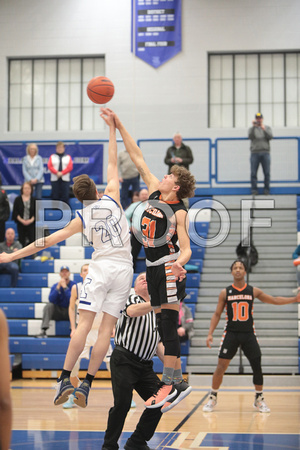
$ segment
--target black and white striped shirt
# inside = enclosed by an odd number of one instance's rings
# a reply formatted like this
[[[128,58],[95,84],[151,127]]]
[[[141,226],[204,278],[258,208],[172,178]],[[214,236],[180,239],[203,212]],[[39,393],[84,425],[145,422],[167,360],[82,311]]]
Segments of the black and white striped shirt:
[[[139,295],[131,294],[128,299],[116,326],[115,339],[115,344],[124,348],[144,360],[151,360],[156,353],[156,349],[160,339],[156,324],[155,313],[152,311],[140,317],[129,317],[127,314],[127,309],[131,304],[145,303],[145,300],[138,296]]]

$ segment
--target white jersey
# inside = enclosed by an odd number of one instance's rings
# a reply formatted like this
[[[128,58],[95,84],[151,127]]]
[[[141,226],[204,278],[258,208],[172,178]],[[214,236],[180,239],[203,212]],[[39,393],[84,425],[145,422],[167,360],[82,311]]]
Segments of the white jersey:
[[[86,237],[95,250],[92,255],[92,260],[96,261],[103,260],[115,261],[116,263],[132,265],[130,234],[129,227],[123,210],[109,195],[104,195],[101,199],[90,204],[83,209],[82,212],[77,212],[83,223],[83,232]]]

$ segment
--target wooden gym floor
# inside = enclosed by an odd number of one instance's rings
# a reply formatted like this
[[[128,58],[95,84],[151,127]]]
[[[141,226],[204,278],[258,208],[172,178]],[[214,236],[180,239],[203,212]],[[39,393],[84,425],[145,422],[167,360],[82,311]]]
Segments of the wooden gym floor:
[[[163,415],[153,439],[148,443],[151,449],[185,449],[272,450],[300,450],[300,387],[265,388],[264,392],[266,401],[271,410],[271,414],[262,414],[253,409],[253,400],[254,396],[252,387],[239,388],[225,387],[218,393],[218,404],[213,413],[204,413],[202,409],[209,392],[209,387],[194,386],[191,394],[168,413]],[[86,409],[74,408],[66,411],[60,406],[54,407],[53,402],[55,380],[22,380],[12,382],[13,414],[13,431],[11,449],[34,450],[92,450],[101,449],[107,420],[108,411],[113,401],[110,380],[95,380],[89,398],[89,404]],[[119,444],[121,450],[133,430],[144,408],[142,400],[134,393],[136,408],[132,408],[128,414],[124,429]]]

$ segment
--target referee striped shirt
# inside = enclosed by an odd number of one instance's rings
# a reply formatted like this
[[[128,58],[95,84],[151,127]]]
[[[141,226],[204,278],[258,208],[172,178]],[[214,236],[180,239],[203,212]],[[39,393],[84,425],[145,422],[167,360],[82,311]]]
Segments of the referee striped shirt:
[[[131,294],[128,299],[116,326],[115,337],[115,344],[124,348],[144,360],[151,360],[156,353],[156,349],[160,339],[156,324],[155,313],[152,311],[140,317],[131,317],[127,315],[127,308],[133,304],[145,303],[145,300],[136,294]]]

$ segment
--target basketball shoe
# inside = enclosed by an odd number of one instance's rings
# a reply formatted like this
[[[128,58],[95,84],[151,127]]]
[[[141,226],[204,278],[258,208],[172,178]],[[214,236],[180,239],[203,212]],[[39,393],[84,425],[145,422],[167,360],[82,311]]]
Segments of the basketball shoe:
[[[144,404],[146,408],[158,408],[162,406],[177,394],[177,392],[173,384],[169,385],[168,385],[163,382],[159,382],[157,388],[157,389],[151,397]]]
[[[54,403],[55,405],[59,405],[66,402],[68,399],[69,395],[73,393],[74,389],[74,388],[70,381],[70,378],[67,377],[62,380],[58,379],[57,381],[56,390],[56,394],[54,398]]]
[[[75,405],[74,406],[74,401],[76,389],[75,388],[73,392],[69,397],[69,398],[67,402],[63,404],[63,408],[66,409],[72,409]]]
[[[83,408],[85,408],[87,405],[88,401],[88,397],[91,386],[88,380],[85,379],[76,390],[76,391],[74,399],[74,403],[79,406]]]
[[[203,410],[205,412],[212,412],[214,407],[217,405],[217,397],[215,395],[211,394],[210,394],[208,402],[204,405]]]
[[[259,412],[264,413],[270,413],[270,409],[266,404],[262,395],[259,395],[255,400],[253,405],[254,407],[254,408],[258,409]]]
[[[176,388],[177,393],[175,396],[165,403],[161,409],[161,412],[164,413],[168,411],[174,407],[182,400],[188,395],[189,395],[192,390],[192,387],[188,385],[188,383],[183,379],[180,383],[175,385],[175,390]]]

